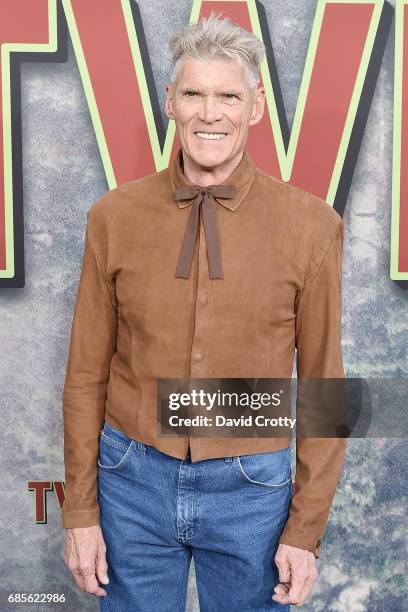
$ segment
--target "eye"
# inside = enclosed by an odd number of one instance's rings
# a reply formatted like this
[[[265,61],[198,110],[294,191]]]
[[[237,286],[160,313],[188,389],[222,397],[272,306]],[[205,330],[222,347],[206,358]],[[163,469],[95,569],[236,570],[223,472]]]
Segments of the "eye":
[[[229,99],[233,99],[234,98],[239,99],[237,95],[232,93],[228,93],[224,94],[224,98],[225,97]]]
[[[188,97],[192,97],[196,95],[197,92],[190,90],[184,92],[184,95]]]

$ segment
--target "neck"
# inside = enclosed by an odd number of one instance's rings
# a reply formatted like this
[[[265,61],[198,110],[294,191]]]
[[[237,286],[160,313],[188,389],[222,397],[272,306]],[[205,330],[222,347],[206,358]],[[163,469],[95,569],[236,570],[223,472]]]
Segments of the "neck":
[[[195,162],[182,151],[183,168],[183,172],[186,178],[191,182],[202,187],[207,187],[210,185],[217,185],[222,183],[229,178],[242,159],[244,151],[240,151],[230,160],[219,166],[207,168],[201,166]]]

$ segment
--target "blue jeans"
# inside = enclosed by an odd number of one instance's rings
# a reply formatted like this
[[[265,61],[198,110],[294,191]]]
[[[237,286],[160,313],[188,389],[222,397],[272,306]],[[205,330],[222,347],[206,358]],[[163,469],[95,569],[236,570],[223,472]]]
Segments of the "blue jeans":
[[[144,443],[130,438],[106,423],[101,437],[98,464],[98,497],[101,513],[101,526],[107,548],[108,575],[107,596],[100,598],[101,610],[115,612],[185,612],[190,561],[193,555],[200,608],[200,612],[258,612],[270,610],[288,612],[291,607],[272,601],[273,588],[279,581],[277,567],[274,560],[279,538],[287,519],[292,496],[290,447],[275,452],[202,460],[192,464],[190,456],[183,460],[167,455]]]

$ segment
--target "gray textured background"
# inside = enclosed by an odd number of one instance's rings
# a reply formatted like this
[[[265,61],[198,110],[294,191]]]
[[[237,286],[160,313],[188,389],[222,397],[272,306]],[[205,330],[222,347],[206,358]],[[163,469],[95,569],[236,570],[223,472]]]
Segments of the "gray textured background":
[[[1,466],[0,571],[2,592],[65,592],[69,603],[58,608],[73,611],[99,609],[94,597],[77,593],[62,561],[63,539],[57,502],[53,494],[48,497],[48,525],[35,525],[33,513],[33,494],[27,491],[27,479],[63,480],[61,395],[64,380],[70,327],[80,268],[87,208],[108,189],[74,54],[70,44],[67,64],[24,63],[22,69],[22,108],[26,278],[26,288],[0,291],[0,344],[3,354],[0,363],[1,411],[3,430],[0,458]],[[408,294],[389,279],[391,190],[394,26],[389,38],[344,218],[345,222],[343,342],[345,367],[349,376],[406,377],[408,363],[407,318]],[[304,611],[407,611],[407,539],[406,530],[407,496],[407,440],[353,440],[349,441],[345,469],[335,499],[319,562],[320,578]],[[291,127],[316,5],[316,0],[264,0],[288,118]],[[158,42],[189,21],[191,1],[143,0],[139,1],[156,83],[163,111],[164,88],[169,72],[169,61]],[[192,563],[189,588],[188,611],[199,611]],[[30,608],[1,604],[1,610]]]

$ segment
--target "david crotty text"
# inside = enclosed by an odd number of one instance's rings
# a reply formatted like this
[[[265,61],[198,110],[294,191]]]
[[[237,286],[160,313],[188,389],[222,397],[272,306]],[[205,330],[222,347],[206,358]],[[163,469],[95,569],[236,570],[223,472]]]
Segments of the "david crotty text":
[[[269,427],[290,427],[291,430],[294,427],[296,420],[288,417],[269,418],[262,415],[251,415],[234,418],[228,418],[218,414],[214,419],[210,417],[197,415],[191,418],[183,418],[173,414],[169,419],[169,425],[177,427],[211,427],[215,425],[217,427],[232,427],[239,426],[250,427],[254,426]]]

